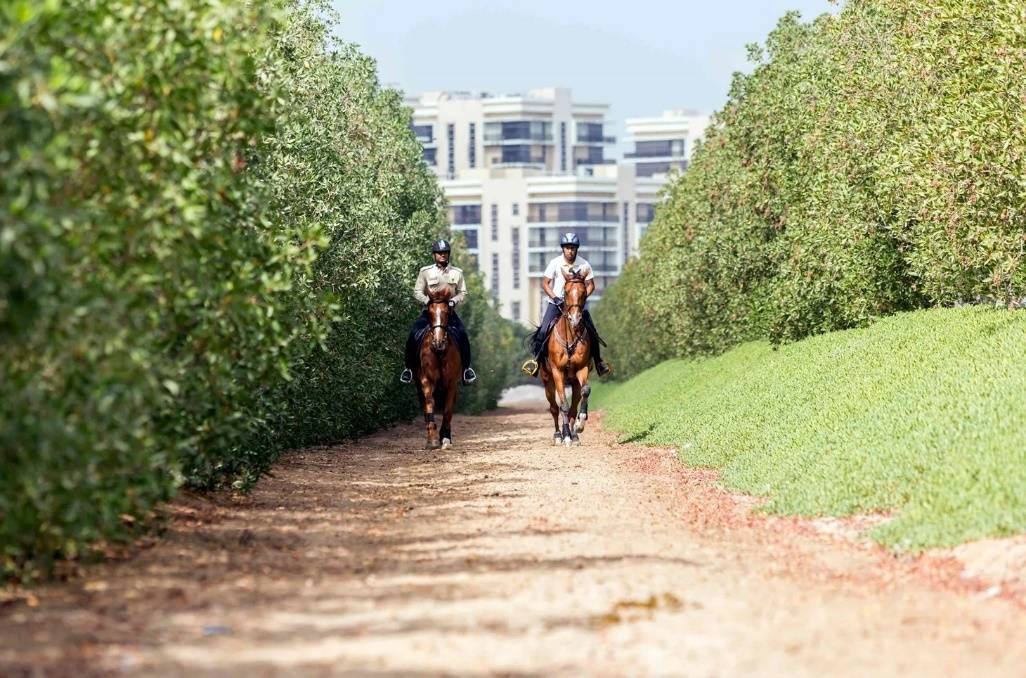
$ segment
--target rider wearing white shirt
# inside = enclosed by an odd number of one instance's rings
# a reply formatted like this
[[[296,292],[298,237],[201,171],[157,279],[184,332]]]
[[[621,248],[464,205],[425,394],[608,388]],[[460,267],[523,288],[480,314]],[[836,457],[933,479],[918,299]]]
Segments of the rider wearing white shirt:
[[[560,243],[563,254],[552,259],[544,271],[542,282],[543,291],[549,298],[540,326],[532,338],[532,350],[534,357],[525,362],[522,368],[524,372],[532,376],[538,373],[538,364],[551,328],[560,315],[563,302],[563,291],[565,284],[563,273],[577,272],[585,277],[587,295],[591,296],[595,288],[593,268],[586,260],[577,256],[580,240],[575,233],[566,233],[561,236]],[[596,370],[600,376],[604,376],[612,370],[600,357],[600,340],[589,312],[585,307],[583,311],[583,318],[590,338],[591,354],[595,362]]]

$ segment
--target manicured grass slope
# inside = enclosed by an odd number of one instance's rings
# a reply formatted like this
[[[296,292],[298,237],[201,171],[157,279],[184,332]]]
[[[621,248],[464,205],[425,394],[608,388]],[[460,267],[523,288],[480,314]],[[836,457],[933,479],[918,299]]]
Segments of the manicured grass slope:
[[[767,342],[751,342],[713,359],[665,362],[620,385],[596,389],[595,405],[606,412],[606,425],[644,443],[677,445],[683,463],[721,469],[726,486],[769,498],[768,511],[804,515],[842,515],[893,510],[896,517],[877,528],[872,536],[891,547],[906,549],[951,545],[980,537],[1026,533],[1026,313],[977,308],[920,311],[888,317],[865,329],[829,333],[773,349]]]

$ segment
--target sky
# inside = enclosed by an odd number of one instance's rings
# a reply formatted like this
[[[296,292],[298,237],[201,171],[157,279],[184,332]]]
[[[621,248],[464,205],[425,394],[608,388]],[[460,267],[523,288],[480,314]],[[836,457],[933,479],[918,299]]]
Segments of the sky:
[[[547,86],[570,86],[578,102],[611,104],[609,118],[615,134],[622,135],[625,118],[658,116],[665,109],[686,108],[708,114],[724,105],[733,72],[747,69],[746,44],[763,41],[785,11],[798,10],[805,20],[839,8],[827,0],[635,0],[615,2],[600,0],[332,0],[341,17],[340,36],[377,60],[381,82],[410,94],[438,90],[464,90],[511,93]]]

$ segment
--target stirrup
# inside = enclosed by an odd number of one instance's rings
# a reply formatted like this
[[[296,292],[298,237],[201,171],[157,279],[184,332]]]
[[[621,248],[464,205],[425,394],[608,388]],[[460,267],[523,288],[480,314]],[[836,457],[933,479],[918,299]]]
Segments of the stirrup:
[[[475,382],[477,378],[476,374],[472,368],[469,367],[464,370],[463,375],[463,382],[466,384],[471,384]]]
[[[539,364],[533,357],[524,362],[521,368],[522,372],[527,375],[532,377],[537,376],[539,369]]]
[[[399,379],[401,383],[406,384],[412,383],[413,377],[413,373],[411,369],[405,368],[401,374]]]

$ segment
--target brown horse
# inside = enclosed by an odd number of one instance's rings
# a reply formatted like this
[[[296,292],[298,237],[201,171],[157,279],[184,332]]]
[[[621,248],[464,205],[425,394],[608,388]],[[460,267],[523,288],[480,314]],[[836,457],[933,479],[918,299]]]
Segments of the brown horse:
[[[448,303],[451,296],[451,289],[445,288],[431,294],[427,310],[431,324],[421,341],[419,357],[418,379],[420,384],[418,395],[424,414],[427,431],[426,447],[430,449],[447,448],[452,444],[451,422],[461,376],[460,371],[461,363],[459,351],[455,341],[449,339],[448,332],[451,309]],[[440,406],[442,421],[440,431],[437,426],[435,416]]]
[[[550,333],[546,345],[546,357],[541,366],[540,373],[554,423],[553,444],[563,444],[569,446],[580,443],[578,434],[584,430],[587,417],[590,388],[588,384],[589,368],[591,359],[588,333],[583,320],[584,305],[587,297],[586,283],[583,275],[576,271],[563,274],[565,284],[563,292],[565,300],[561,312]],[[572,390],[572,402],[567,403],[565,387],[569,383]]]

